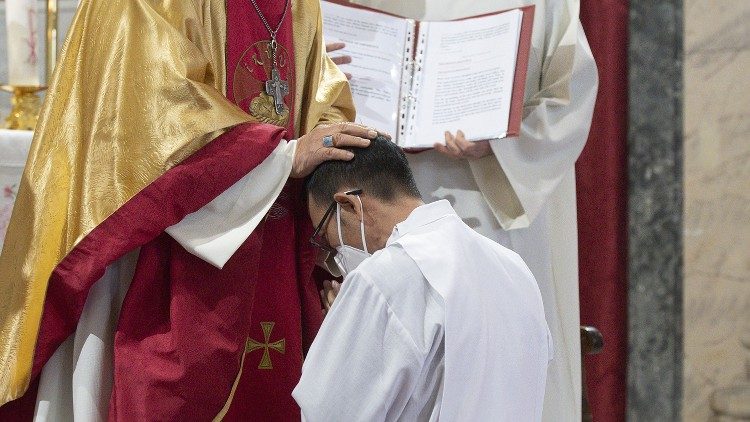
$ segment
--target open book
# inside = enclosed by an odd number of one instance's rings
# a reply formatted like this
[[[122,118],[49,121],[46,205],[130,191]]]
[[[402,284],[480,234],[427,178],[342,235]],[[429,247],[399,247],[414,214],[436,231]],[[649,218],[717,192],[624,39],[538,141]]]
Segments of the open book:
[[[351,87],[357,109],[357,122],[391,133],[395,142],[405,148],[430,148],[436,143],[444,143],[444,132],[462,129],[470,141],[517,136],[522,116],[523,97],[533,21],[534,6],[454,21],[434,22],[421,22],[338,1],[322,1],[324,35],[327,43],[344,42],[347,47],[340,52],[353,58],[351,64],[342,65],[342,70],[352,74]]]

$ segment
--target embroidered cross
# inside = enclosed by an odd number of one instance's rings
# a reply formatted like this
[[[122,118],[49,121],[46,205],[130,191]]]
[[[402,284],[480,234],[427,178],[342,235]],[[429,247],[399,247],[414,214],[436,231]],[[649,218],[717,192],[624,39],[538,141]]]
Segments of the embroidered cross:
[[[269,350],[274,350],[282,354],[285,354],[285,338],[271,343],[270,338],[275,322],[260,322],[264,336],[264,343],[258,342],[252,339],[248,338],[246,342],[245,353],[248,353],[260,349],[264,349],[262,358],[258,367],[258,369],[273,369]]]

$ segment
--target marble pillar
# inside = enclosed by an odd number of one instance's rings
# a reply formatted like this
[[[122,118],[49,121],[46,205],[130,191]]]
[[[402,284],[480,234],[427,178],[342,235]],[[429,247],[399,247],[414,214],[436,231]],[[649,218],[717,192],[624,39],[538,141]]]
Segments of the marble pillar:
[[[682,28],[682,0],[630,0],[629,86],[629,157],[628,161],[629,183],[629,235],[628,354],[627,417],[629,421],[675,421],[680,419],[682,388],[682,157],[683,139],[682,116],[682,65],[683,61]]]

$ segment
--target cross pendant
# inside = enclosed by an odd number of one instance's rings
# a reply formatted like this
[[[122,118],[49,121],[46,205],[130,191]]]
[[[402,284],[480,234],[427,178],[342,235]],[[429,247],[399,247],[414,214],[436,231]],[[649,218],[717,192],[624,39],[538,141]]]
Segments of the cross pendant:
[[[265,93],[274,98],[274,107],[277,115],[282,115],[285,109],[283,100],[285,96],[289,94],[289,86],[288,82],[281,79],[278,69],[274,66],[271,71],[271,78],[265,82]]]

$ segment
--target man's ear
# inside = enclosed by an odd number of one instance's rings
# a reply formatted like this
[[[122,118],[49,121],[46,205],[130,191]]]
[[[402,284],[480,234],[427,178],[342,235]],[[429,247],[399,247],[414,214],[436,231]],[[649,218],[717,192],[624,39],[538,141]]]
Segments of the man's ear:
[[[341,205],[342,212],[348,212],[355,213],[358,221],[363,221],[363,215],[361,203],[357,196],[357,195],[348,194],[347,196],[346,191],[341,191],[334,194],[334,200]]]

